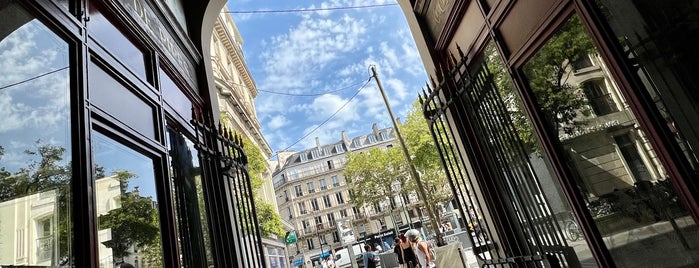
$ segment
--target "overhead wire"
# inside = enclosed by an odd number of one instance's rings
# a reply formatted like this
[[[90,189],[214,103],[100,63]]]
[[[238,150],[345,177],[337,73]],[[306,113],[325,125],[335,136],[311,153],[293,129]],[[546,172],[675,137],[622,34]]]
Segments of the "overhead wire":
[[[281,151],[285,151],[289,149],[300,142],[301,141],[317,130],[332,119],[336,115],[354,99],[361,91],[370,82],[373,77],[369,77],[364,83],[352,96],[352,97],[340,107],[331,115],[325,120],[313,129],[303,136],[287,147]],[[273,155],[278,156],[278,152],[280,152],[278,151]]]
[[[50,74],[55,73],[62,70],[69,68],[69,66],[67,66],[54,70],[50,71],[40,74],[34,76],[21,81],[10,84],[0,87],[0,91],[1,90],[18,85],[28,82],[32,80],[37,79]]]
[[[277,13],[289,13],[310,12],[323,11],[342,10],[357,9],[376,8],[380,7],[395,6],[399,4],[393,3],[391,4],[379,4],[356,6],[334,7],[321,8],[299,9],[272,10],[261,10],[239,11],[226,11],[222,13],[237,14],[254,14]]]

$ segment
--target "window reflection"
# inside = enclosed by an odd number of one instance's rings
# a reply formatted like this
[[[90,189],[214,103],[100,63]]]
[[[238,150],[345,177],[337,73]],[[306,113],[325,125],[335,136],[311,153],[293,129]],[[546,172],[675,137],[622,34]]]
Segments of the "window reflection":
[[[171,128],[168,131],[168,143],[172,178],[171,179],[175,201],[177,209],[176,213],[177,225],[179,232],[181,249],[188,259],[183,260],[183,263],[193,266],[201,265],[201,263],[213,263],[213,258],[210,245],[210,239],[208,229],[199,161],[194,144],[181,133]],[[199,259],[204,257],[207,259]]]
[[[139,76],[145,80],[147,79],[144,53],[123,33],[106,17],[101,10],[102,7],[97,4],[90,4],[90,18],[88,28],[90,33],[93,34],[100,43],[104,47],[119,60],[121,61]]]
[[[640,267],[653,263],[662,263],[664,267],[676,267],[696,262],[695,256],[699,256],[696,245],[692,251],[688,245],[699,243],[696,224],[680,204],[654,151],[644,133],[637,127],[638,123],[630,111],[590,39],[584,30],[578,17],[574,16],[525,64],[524,72],[549,128],[548,132],[556,135],[567,153],[565,161],[578,177],[576,183],[586,200],[589,209],[617,265],[621,267]],[[598,68],[587,67],[577,70],[575,64],[589,56]]]
[[[70,96],[69,54],[68,45],[16,2],[12,1],[0,6],[0,15],[3,19],[0,25],[0,117],[2,121],[0,130],[0,266],[48,266],[71,265],[72,224],[70,210],[72,203],[70,185],[71,181]]]
[[[625,51],[628,63],[643,84],[641,89],[648,92],[675,137],[677,143],[683,150],[687,160],[695,170],[699,170],[699,158],[695,150],[699,147],[699,104],[699,86],[695,71],[699,56],[697,49],[699,42],[696,37],[699,32],[699,20],[696,9],[697,4],[693,1],[620,1],[600,0],[594,2],[600,6],[620,45]]]
[[[139,260],[140,267],[163,267],[158,210],[158,201],[156,190],[153,160],[97,132],[92,132],[93,142],[95,188],[96,212],[98,224],[99,258],[100,267],[113,267],[118,264],[127,263],[133,265]]]

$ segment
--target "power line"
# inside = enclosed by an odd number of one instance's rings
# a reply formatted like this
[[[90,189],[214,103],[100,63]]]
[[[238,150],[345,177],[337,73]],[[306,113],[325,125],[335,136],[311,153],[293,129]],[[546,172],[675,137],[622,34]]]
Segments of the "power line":
[[[62,70],[69,68],[69,66],[67,66],[55,70],[40,74],[21,81],[4,86],[0,87],[0,91],[1,90],[11,87],[28,82],[32,80],[37,79],[50,74],[55,73]]]
[[[300,9],[273,10],[264,10],[242,11],[228,11],[222,13],[237,14],[253,14],[276,13],[288,13],[309,12],[322,11],[341,10],[358,9],[373,8],[390,6],[394,6],[398,5],[396,2],[392,4],[380,4],[368,5],[356,6],[334,7],[322,8]]]
[[[340,107],[329,117],[313,129],[293,143],[281,151],[285,151],[289,149],[301,141],[306,138],[315,131],[328,122],[336,115],[347,105],[352,101],[371,80],[371,76],[354,94],[351,98]],[[276,154],[278,157],[278,150]]]
[[[299,94],[287,93],[271,91],[259,89],[257,89],[258,91],[273,94],[283,95],[288,96],[299,96],[304,97],[315,96],[319,96],[323,95],[337,92],[345,90],[356,86],[362,83],[366,83],[363,81],[351,85],[334,90],[329,91],[320,93],[306,94]]]

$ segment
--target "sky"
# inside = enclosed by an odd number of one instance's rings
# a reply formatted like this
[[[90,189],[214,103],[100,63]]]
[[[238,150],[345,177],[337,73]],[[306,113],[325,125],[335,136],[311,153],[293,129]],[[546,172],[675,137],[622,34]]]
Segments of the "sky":
[[[395,0],[322,0],[302,1],[230,0],[227,5],[243,39],[243,50],[247,64],[259,91],[255,101],[257,115],[265,138],[274,153],[284,150],[297,151],[314,147],[316,137],[324,144],[340,141],[343,129],[350,138],[371,132],[372,124],[376,123],[379,128],[392,127],[391,121],[375,81],[371,78],[370,65],[375,66],[395,116],[403,120],[428,79],[403,13]],[[277,12],[298,9],[315,10],[303,12]],[[344,9],[351,6],[377,6],[370,8]],[[235,13],[255,10],[260,13]],[[306,95],[312,96],[292,96],[283,94]]]

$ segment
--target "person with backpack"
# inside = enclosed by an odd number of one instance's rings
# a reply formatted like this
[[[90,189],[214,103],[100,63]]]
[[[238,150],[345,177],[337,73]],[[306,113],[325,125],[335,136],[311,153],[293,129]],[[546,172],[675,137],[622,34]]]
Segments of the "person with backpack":
[[[434,260],[435,257],[432,250],[430,249],[428,244],[420,238],[420,233],[417,229],[412,229],[406,232],[406,236],[412,244],[413,251],[414,251],[419,263],[420,268],[427,268],[436,267]]]

